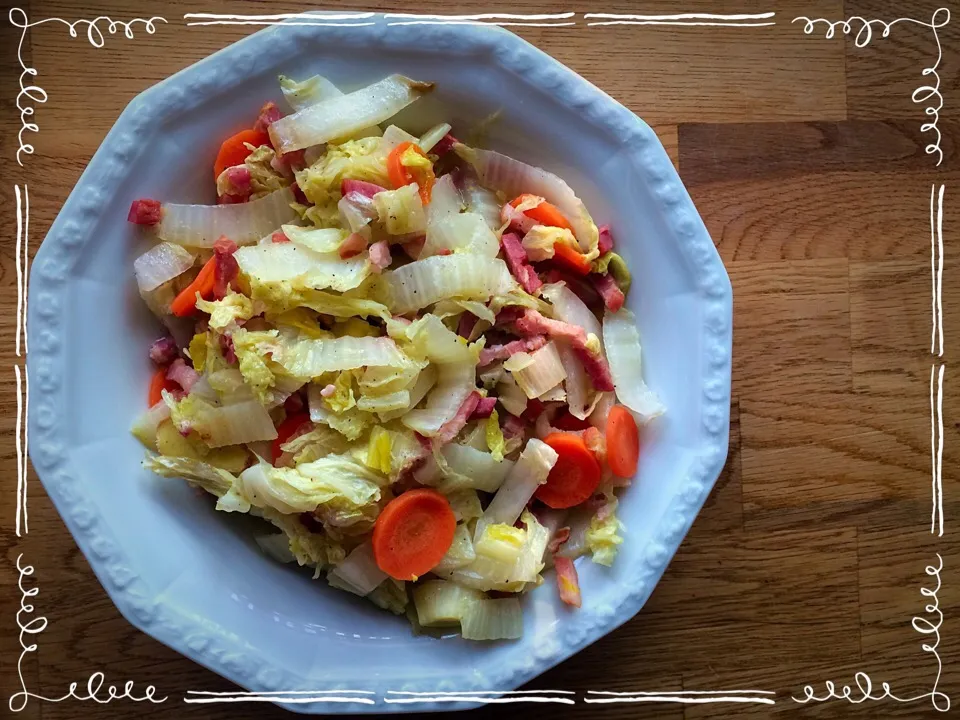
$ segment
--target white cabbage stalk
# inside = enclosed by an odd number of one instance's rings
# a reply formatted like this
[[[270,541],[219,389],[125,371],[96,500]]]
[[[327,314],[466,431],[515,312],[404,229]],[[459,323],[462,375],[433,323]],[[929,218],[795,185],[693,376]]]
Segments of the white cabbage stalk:
[[[481,216],[492,231],[499,233],[502,224],[501,217],[501,203],[495,193],[481,186],[472,178],[465,181],[463,193],[466,209]]]
[[[416,349],[434,363],[476,362],[475,355],[468,345],[455,333],[446,327],[436,315],[428,314],[410,324],[405,331],[406,336]]]
[[[427,227],[426,216],[416,182],[393,190],[387,190],[376,193],[373,197],[373,203],[386,232],[396,236],[422,233]]]
[[[490,537],[491,525],[484,528],[482,538],[475,544],[476,558],[474,562],[449,574],[450,579],[473,589],[521,592],[530,584],[539,584],[539,575],[544,566],[544,557],[551,532],[530,512],[525,510],[520,519],[526,530],[520,531],[510,525],[494,525],[494,538],[501,542],[484,542],[484,538]],[[513,547],[518,540],[522,541],[518,549]]]
[[[354,549],[344,560],[328,573],[328,580],[333,576],[347,586],[357,595],[365,596],[371,592],[388,577],[377,565],[374,556],[372,544],[369,540]]]
[[[259,547],[272,559],[281,563],[290,563],[295,561],[296,559],[290,549],[289,542],[289,537],[284,533],[273,533],[268,535],[256,536],[255,540]]]
[[[338,201],[338,210],[342,224],[352,232],[370,232],[367,228],[371,222],[378,218],[378,212],[371,198],[355,193],[349,193]]]
[[[565,386],[570,413],[579,419],[585,419],[591,412],[599,397],[586,370],[567,340],[556,340],[559,356],[567,375]],[[602,334],[601,324],[593,313],[574,292],[569,289],[564,282],[545,285],[541,291],[542,296],[552,302],[554,318],[583,328],[587,334],[592,334],[600,338]]]
[[[484,516],[478,524],[475,537],[479,537],[483,525],[499,523],[513,525],[519,517],[539,486],[544,483],[558,459],[558,455],[550,446],[533,437],[528,442],[506,479],[485,511]]]
[[[433,89],[433,84],[414,81],[401,75],[393,75],[355,92],[322,101],[272,123],[268,129],[273,146],[283,153],[346,137],[361,130],[385,121],[416,100]]]
[[[168,404],[161,400],[138,417],[131,429],[131,433],[149,449],[156,450],[156,441],[157,429],[162,422],[170,417],[170,408]]]
[[[455,531],[453,542],[444,557],[434,569],[435,573],[446,573],[469,565],[476,559],[476,555],[468,528],[463,524],[458,524]]]
[[[577,295],[562,282],[544,285],[540,294],[549,301],[553,307],[555,319],[583,328],[586,333],[602,337],[602,330],[601,323],[594,314]]]
[[[134,262],[134,271],[140,292],[150,292],[167,282],[175,278],[192,267],[196,256],[181,246],[171,243],[163,242],[156,245],[140,256]]]
[[[493,151],[474,149],[470,154],[482,184],[489,188],[502,191],[509,197],[514,197],[522,193],[527,193],[542,197],[557,207],[570,223],[582,252],[592,259],[598,255],[597,247],[599,236],[598,230],[584,204],[564,180],[554,174]]]
[[[573,509],[567,517],[566,524],[570,529],[570,534],[567,540],[556,554],[561,557],[576,559],[587,552],[587,542],[586,538],[594,513],[586,508],[580,507]]]
[[[603,339],[617,396],[622,403],[636,414],[641,422],[646,422],[664,413],[666,409],[655,393],[649,389],[643,379],[641,367],[641,345],[635,317],[629,310],[623,308],[614,314],[606,312],[603,323]]]
[[[464,639],[475,640],[517,639],[523,636],[523,622],[521,606],[516,598],[482,600],[468,606],[468,610],[461,619],[461,634]]]
[[[213,448],[263,440],[274,440],[278,435],[268,411],[256,399],[207,409],[195,420],[194,427],[209,446]]]
[[[500,403],[510,414],[519,417],[526,410],[528,399],[526,394],[519,386],[513,374],[504,372],[500,381],[497,385],[497,396]]]
[[[278,79],[284,98],[295,112],[332,98],[344,95],[331,81],[320,75],[314,75],[302,81],[296,81],[281,75]]]
[[[285,224],[280,229],[292,243],[305,247],[314,252],[323,254],[336,253],[348,234],[339,228],[310,228],[302,227],[292,224]]]
[[[406,142],[417,143],[419,138],[391,123],[383,133],[383,139],[381,149],[385,156],[396,147]]]
[[[446,496],[457,522],[462,523],[467,523],[482,516],[483,511],[479,496],[475,490],[468,488],[464,488],[452,491],[441,491]]]
[[[476,388],[475,373],[475,365],[468,363],[458,362],[438,366],[438,382],[428,395],[426,408],[410,411],[401,417],[401,422],[409,428],[427,437],[434,437],[446,422],[453,418],[464,401]]]
[[[459,476],[460,482],[443,483],[440,488],[445,493],[456,489],[469,488],[491,493],[495,492],[499,489],[514,466],[514,461],[506,460],[496,461],[491,453],[478,450],[467,445],[451,443],[442,448],[441,454],[446,462],[448,471]]]
[[[370,273],[370,265],[366,256],[360,255],[344,260],[335,252],[319,253],[295,242],[259,245],[239,248],[234,255],[242,272],[260,283],[269,283],[297,280],[307,287],[319,290],[330,288],[340,293],[358,287]]]
[[[320,339],[302,338],[289,345],[281,345],[273,354],[273,359],[277,362],[290,374],[299,378],[313,378],[325,373],[354,369],[366,366],[404,367],[410,362],[392,339],[381,337],[358,337],[344,336],[331,339]]]
[[[449,123],[441,123],[431,128],[425,133],[421,137],[417,143],[422,150],[426,153],[433,149],[436,144],[445,136],[449,133],[452,127]]]
[[[409,390],[409,396],[407,408],[401,410],[380,413],[381,420],[384,422],[394,419],[406,413],[408,408],[415,408],[427,395],[437,382],[438,376],[437,365],[429,365],[419,373],[416,381]]]
[[[589,423],[605,433],[608,416],[610,411],[617,402],[617,398],[615,392],[605,392],[600,394],[598,401],[589,416]]]
[[[383,274],[382,280],[395,313],[402,314],[421,309],[442,299],[454,297],[477,300],[487,300],[492,296],[505,293],[516,288],[516,283],[504,262],[500,259],[459,253],[447,256],[435,256],[413,262]]]
[[[451,175],[447,173],[436,180],[431,192],[431,200],[427,208],[428,228],[428,236],[430,224],[451,215],[459,214],[463,208],[463,201]]]
[[[277,228],[296,219],[298,214],[290,207],[295,200],[292,188],[286,187],[247,203],[208,206],[204,205],[164,204],[162,208],[162,217],[157,229],[158,236],[163,240],[190,247],[211,248],[220,237],[225,236],[239,245],[255,244],[259,239],[273,232]]]
[[[504,362],[503,368],[511,372],[517,383],[524,392],[528,398],[538,398],[559,385],[567,376],[554,342],[550,341],[541,348],[529,354],[523,352],[517,353]]]
[[[424,627],[440,627],[458,624],[463,616],[468,612],[471,605],[484,600],[483,593],[443,580],[429,580],[417,586],[412,593],[419,623]]]
[[[374,396],[362,396],[357,399],[357,408],[365,412],[374,412],[382,414],[398,411],[406,411],[410,406],[410,393],[406,390],[400,390],[395,392]]]
[[[437,254],[444,250],[494,257],[499,253],[500,245],[499,240],[480,215],[470,212],[459,214],[451,214],[428,224],[425,243],[419,257],[424,258]]]

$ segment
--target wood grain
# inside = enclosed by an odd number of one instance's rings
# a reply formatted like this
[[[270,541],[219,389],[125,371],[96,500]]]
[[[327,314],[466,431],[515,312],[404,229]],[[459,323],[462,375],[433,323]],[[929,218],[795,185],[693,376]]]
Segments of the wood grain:
[[[956,282],[960,135],[960,21],[941,30],[942,164],[926,152],[923,108],[910,100],[937,50],[930,29],[903,23],[859,49],[851,36],[825,39],[823,25],[807,36],[795,17],[929,18],[939,1],[917,0],[897,5],[876,0],[793,0],[776,4],[776,26],[765,28],[586,27],[581,13],[765,12],[773,5],[756,2],[644,2],[580,2],[576,28],[521,28],[519,34],[596,84],[652,124],[677,166],[729,270],[735,297],[733,389],[729,459],[694,526],[641,614],[530,685],[536,687],[576,690],[577,706],[510,706],[513,715],[546,718],[906,717],[930,717],[930,703],[796,704],[807,684],[822,696],[826,680],[848,685],[859,670],[906,696],[930,691],[936,664],[910,623],[930,601],[919,593],[933,582],[923,568],[944,559],[939,605],[945,616],[938,648],[944,669],[939,690],[960,694],[959,544],[954,522],[960,514],[960,412],[954,363],[960,320],[960,283]],[[168,17],[154,35],[113,36],[99,50],[53,23],[30,31],[22,53],[50,97],[37,111],[36,154],[14,164],[20,120],[10,94],[19,72],[11,27],[0,28],[0,59],[6,96],[0,102],[0,222],[5,231],[0,244],[0,373],[0,469],[7,480],[0,498],[1,613],[7,629],[0,633],[0,688],[7,697],[17,689],[17,557],[34,566],[40,594],[31,601],[50,622],[20,670],[32,691],[54,696],[99,670],[113,683],[153,684],[172,699],[164,704],[31,703],[22,716],[31,720],[139,718],[281,718],[289,714],[269,705],[194,706],[181,703],[186,689],[231,690],[233,686],[131,627],[110,602],[31,471],[29,478],[30,533],[20,539],[13,533],[17,406],[13,367],[24,364],[13,352],[17,290],[12,183],[30,183],[33,252],[99,144],[126,104],[143,89],[251,32],[251,28],[185,26],[183,12],[287,13],[293,6],[271,1],[209,3],[161,0],[148,6],[129,0],[34,0],[24,5],[31,17]],[[585,705],[585,691],[717,690],[738,688],[775,690],[776,705]],[[930,355],[931,310],[929,204],[931,185],[945,183],[944,356]],[[931,534],[930,369],[945,363],[943,483],[946,530],[942,538]],[[482,12],[544,12],[535,0],[490,0]],[[415,8],[423,12],[480,12],[476,5],[423,0]],[[337,7],[410,11],[399,1],[356,2]],[[501,707],[472,713],[472,717],[502,717]]]

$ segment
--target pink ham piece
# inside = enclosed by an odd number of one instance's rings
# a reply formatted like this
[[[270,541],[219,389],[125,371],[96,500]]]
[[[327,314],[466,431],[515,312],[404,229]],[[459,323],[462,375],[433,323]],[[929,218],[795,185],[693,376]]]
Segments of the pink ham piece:
[[[374,183],[359,180],[349,179],[343,179],[341,183],[341,194],[345,196],[351,193],[357,193],[367,198],[371,198],[378,193],[385,191],[387,189]]]
[[[478,318],[469,312],[464,312],[460,317],[458,325],[457,334],[463,338],[468,339],[473,330],[476,325]]]
[[[215,260],[214,273],[214,294],[217,299],[222,299],[227,293],[231,285],[239,275],[239,266],[233,254],[237,249],[237,244],[223,235],[215,242],[213,247]]]
[[[271,236],[271,243],[278,244],[290,242],[289,238],[285,234],[283,231],[275,231]]]
[[[541,348],[546,344],[547,340],[544,335],[536,335],[500,345],[495,345],[481,350],[479,357],[479,366],[488,365],[497,360],[504,360],[519,352],[532,352]]]
[[[518,306],[507,306],[500,310],[495,317],[495,326],[499,328],[511,324],[524,315],[525,308]]]
[[[198,372],[187,365],[182,358],[177,358],[169,367],[166,378],[179,384],[185,392],[189,393],[194,384],[201,378]]]
[[[231,335],[219,335],[219,346],[222,354],[226,362],[232,365],[238,362]]]
[[[564,322],[546,318],[536,311],[527,309],[522,317],[513,324],[520,335],[531,336],[543,334],[569,341],[574,351],[588,374],[595,389],[606,392],[615,390],[608,363],[604,357],[592,353],[586,346],[586,334],[583,328]]]
[[[127,220],[133,224],[153,226],[159,223],[161,219],[161,202],[152,199],[144,198],[133,201],[129,211]]]
[[[459,142],[453,135],[448,132],[448,133],[441,138],[433,147],[430,152],[438,156],[442,156],[454,148],[452,147]]]
[[[507,414],[503,424],[502,430],[505,437],[519,437],[524,435],[526,430],[526,425],[522,419],[513,415]]]
[[[426,240],[426,236],[421,236],[400,244],[405,253],[413,260],[419,259],[420,254],[425,244]]]
[[[174,338],[170,336],[165,336],[154,341],[149,350],[149,356],[152,361],[159,366],[164,367],[169,365],[178,357],[179,351]]]
[[[338,252],[342,259],[347,259],[358,255],[367,249],[368,241],[364,236],[358,233],[353,233],[343,241],[339,247]]]
[[[504,233],[501,239],[501,244],[509,267],[513,275],[527,293],[534,294],[539,290],[542,284],[533,267],[529,264],[526,252],[523,247],[519,236],[514,233]]]
[[[443,424],[434,439],[437,444],[446,444],[453,440],[456,436],[463,428],[476,409],[481,399],[481,394],[477,391],[473,391],[463,402],[452,419]]]
[[[614,244],[609,225],[604,225],[597,229],[599,234],[598,249],[600,255],[606,254],[608,252],[612,251]]]
[[[286,152],[287,153],[279,154],[274,158],[281,166],[290,170],[301,170],[306,167],[305,154],[305,149],[299,149]],[[275,167],[282,174],[285,170]]]
[[[370,246],[369,253],[369,259],[375,272],[381,272],[391,264],[392,259],[389,245],[386,240],[381,240]]]
[[[606,309],[613,313],[615,313],[621,309],[625,301],[625,297],[612,275],[606,274],[597,274],[595,273],[588,276],[590,281],[603,299]]]
[[[332,384],[327,384],[320,392],[321,396],[327,398],[325,397],[330,397],[336,393],[336,386]]]
[[[236,166],[228,167],[224,172],[225,177],[230,186],[226,194],[248,198],[252,192],[252,176],[249,168],[244,165],[238,165]]]
[[[282,114],[277,105],[273,101],[265,103],[261,108],[253,129],[259,131],[266,131],[271,124],[281,118]]]
[[[581,594],[577,572],[573,560],[563,557],[556,556],[554,561],[560,598],[564,603],[578,608],[581,607]]]
[[[480,399],[470,419],[484,419],[490,417],[495,407],[497,401],[497,397],[488,396]]]

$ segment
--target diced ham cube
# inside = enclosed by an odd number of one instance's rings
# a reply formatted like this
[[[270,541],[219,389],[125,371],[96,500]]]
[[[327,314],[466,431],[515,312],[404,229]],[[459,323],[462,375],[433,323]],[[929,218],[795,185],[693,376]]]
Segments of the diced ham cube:
[[[388,267],[391,263],[392,259],[389,245],[386,240],[381,240],[370,246],[369,253],[369,258],[375,272],[380,272]]]
[[[609,225],[604,225],[598,228],[599,235],[598,248],[600,255],[602,255],[613,250],[614,244]]]
[[[358,255],[366,250],[368,245],[367,239],[362,235],[358,233],[351,233],[341,244],[338,250],[339,254],[342,259],[347,259]]]
[[[222,299],[227,293],[239,274],[239,266],[233,254],[237,249],[237,244],[224,235],[215,242],[213,247],[215,260],[214,271],[214,296],[218,299]]]
[[[443,156],[453,148],[453,146],[459,142],[453,135],[448,132],[448,133],[441,138],[433,147],[430,152],[438,156]]]
[[[520,418],[507,413],[507,415],[503,424],[502,431],[505,437],[518,437],[524,435],[526,430],[527,424]]]
[[[290,241],[283,231],[275,231],[271,236],[271,242],[275,244],[288,243]]]
[[[249,168],[244,165],[230,166],[224,172],[226,180],[229,184],[229,188],[226,194],[247,198],[252,192],[252,176]]]
[[[162,213],[162,207],[160,201],[144,198],[132,202],[128,215],[128,221],[139,225],[156,225],[160,222]]]
[[[571,532],[569,527],[561,527],[556,532],[548,543],[548,550],[552,553],[557,553],[562,545],[568,540]]]
[[[230,335],[219,335],[219,341],[220,349],[223,356],[227,363],[232,365],[237,363],[237,358],[232,338]]]
[[[153,362],[162,367],[170,364],[179,356],[179,350],[173,337],[169,336],[165,336],[158,339],[153,342],[149,350],[149,357]]]
[[[471,418],[482,419],[490,417],[495,407],[498,398],[491,396],[480,398]]]
[[[341,194],[345,196],[351,192],[355,192],[368,198],[371,198],[378,193],[387,189],[374,183],[352,179],[343,179],[341,183]]]
[[[259,131],[266,131],[271,124],[281,118],[282,114],[277,105],[271,101],[266,103],[261,107],[260,112],[253,129]]]
[[[476,325],[478,318],[469,312],[464,312],[460,317],[458,325],[457,334],[463,338],[468,339],[473,330]]]

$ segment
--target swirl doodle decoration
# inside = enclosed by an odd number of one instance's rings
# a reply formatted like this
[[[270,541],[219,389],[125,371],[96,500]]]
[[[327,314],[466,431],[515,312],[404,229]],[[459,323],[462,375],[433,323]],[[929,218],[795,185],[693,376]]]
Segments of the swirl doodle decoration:
[[[45,103],[48,98],[46,91],[38,85],[31,83],[30,78],[38,76],[38,70],[27,66],[23,58],[23,47],[28,29],[47,23],[60,23],[66,26],[72,39],[78,37],[78,27],[86,26],[86,36],[91,45],[96,48],[104,47],[106,37],[103,32],[113,36],[121,29],[126,39],[134,39],[134,26],[140,25],[147,34],[156,33],[156,22],[168,22],[164,17],[152,17],[148,19],[137,18],[127,21],[117,21],[103,15],[94,19],[82,19],[71,22],[60,18],[51,18],[30,22],[25,12],[20,8],[11,8],[8,15],[11,24],[22,31],[17,47],[17,56],[21,69],[19,80],[19,92],[16,99],[16,106],[20,113],[21,127],[18,133],[19,146],[16,153],[17,162],[22,167],[21,153],[34,154],[35,148],[24,140],[24,133],[28,132],[35,133],[39,132],[39,124],[30,120],[35,111],[34,105]]]
[[[948,8],[939,8],[932,14],[930,23],[911,18],[900,18],[889,22],[876,19],[869,20],[859,16],[853,16],[845,20],[831,21],[821,18],[813,19],[803,16],[795,18],[792,22],[804,21],[803,32],[808,35],[813,33],[818,23],[826,26],[825,39],[833,39],[838,29],[845,35],[849,35],[856,29],[854,40],[855,47],[862,48],[870,43],[874,35],[874,28],[882,28],[881,37],[888,38],[892,27],[899,23],[909,23],[931,28],[937,47],[937,57],[932,65],[923,69],[921,73],[924,77],[932,76],[932,82],[915,89],[910,97],[915,104],[925,104],[924,113],[932,119],[921,125],[921,132],[934,134],[936,139],[925,146],[925,154],[936,154],[938,158],[937,167],[942,163],[941,133],[938,128],[939,114],[944,104],[943,96],[940,91],[941,80],[938,71],[942,58],[942,49],[938,30],[949,23],[951,15]]]

